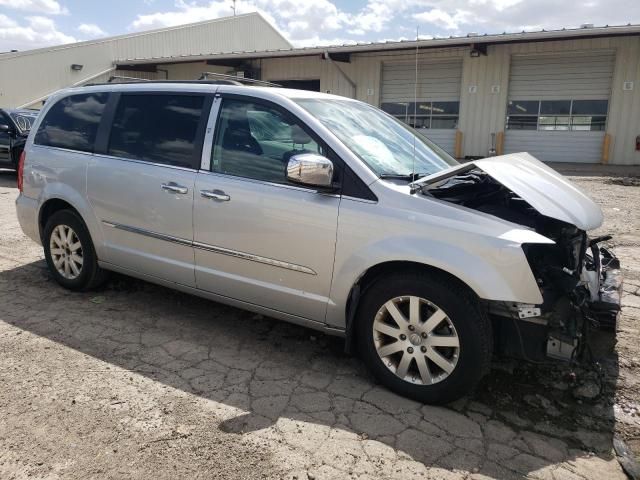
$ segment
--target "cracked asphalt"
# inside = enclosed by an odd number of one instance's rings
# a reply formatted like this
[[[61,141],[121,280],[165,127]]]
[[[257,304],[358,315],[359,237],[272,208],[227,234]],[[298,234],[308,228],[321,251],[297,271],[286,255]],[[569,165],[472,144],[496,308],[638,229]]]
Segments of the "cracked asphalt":
[[[0,171],[0,455],[0,478],[93,478],[348,479],[513,479],[626,479],[612,447],[614,436],[625,441],[637,458],[640,453],[640,351],[638,340],[640,312],[640,189],[603,177],[574,177],[603,207],[607,220],[601,231],[617,235],[612,243],[624,264],[625,285],[624,308],[617,337],[603,333],[593,350],[606,373],[603,395],[593,403],[575,396],[567,382],[568,366],[533,366],[499,360],[473,396],[444,407],[424,406],[391,393],[375,383],[358,359],[343,354],[341,341],[312,331],[117,275],[106,287],[96,292],[72,293],[57,286],[47,272],[41,249],[22,234],[15,216],[15,174]],[[577,370],[578,382],[588,382],[592,372]]]

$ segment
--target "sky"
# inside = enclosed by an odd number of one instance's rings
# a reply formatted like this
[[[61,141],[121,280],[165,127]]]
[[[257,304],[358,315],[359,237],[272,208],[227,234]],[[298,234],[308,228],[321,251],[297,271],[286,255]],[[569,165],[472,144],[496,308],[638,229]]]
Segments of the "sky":
[[[465,35],[469,33],[496,33],[574,27],[587,23],[602,25],[640,24],[640,0],[317,0],[236,0],[237,14],[257,11],[264,15],[295,46],[322,45],[415,38],[417,28],[423,38]],[[232,15],[233,0],[0,0],[0,51],[31,49],[200,21]]]

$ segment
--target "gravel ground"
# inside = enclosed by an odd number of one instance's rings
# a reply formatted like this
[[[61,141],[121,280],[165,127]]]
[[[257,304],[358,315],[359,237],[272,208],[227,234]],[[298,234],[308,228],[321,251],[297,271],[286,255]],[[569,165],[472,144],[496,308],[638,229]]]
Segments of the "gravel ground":
[[[593,403],[575,396],[567,381],[568,367],[531,366],[505,361],[496,362],[492,373],[472,396],[444,408],[424,406],[392,394],[375,383],[357,359],[343,355],[341,341],[307,330],[118,275],[100,292],[70,293],[55,285],[46,270],[41,249],[22,234],[15,216],[15,174],[0,173],[0,350],[0,478],[163,478],[280,479],[465,478],[626,479],[612,447],[614,437],[624,440],[637,457],[640,453],[640,198],[640,186],[623,186],[619,179],[604,177],[572,177],[603,206],[607,220],[601,231],[616,234],[612,243],[624,264],[625,285],[624,308],[616,341],[613,334],[602,334],[594,348],[606,374],[604,394]],[[577,370],[579,383],[585,379],[588,390],[591,373]]]

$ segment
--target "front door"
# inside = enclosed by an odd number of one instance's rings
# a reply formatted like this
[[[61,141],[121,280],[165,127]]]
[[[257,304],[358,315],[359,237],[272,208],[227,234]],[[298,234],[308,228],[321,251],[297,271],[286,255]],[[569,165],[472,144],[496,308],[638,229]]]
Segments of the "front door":
[[[197,173],[194,197],[194,241],[197,285],[200,289],[308,319],[324,322],[332,274],[335,247],[339,197],[289,183],[285,177],[285,165],[292,155],[302,152],[327,153],[323,144],[287,112],[271,104],[257,103],[252,99],[224,98],[221,103],[212,149],[210,170]]]
[[[196,171],[200,163],[207,112],[207,96],[200,94],[150,94],[146,92],[137,94],[122,93],[115,112],[106,153],[94,156],[88,169],[87,194],[104,234],[104,242],[100,251],[101,260],[127,269],[187,286],[195,286],[193,250],[193,218],[192,214]]]
[[[11,131],[0,131],[0,166],[5,166],[11,162],[11,149],[13,138]],[[8,117],[9,116],[0,110],[0,125],[6,125],[11,128],[13,125]]]

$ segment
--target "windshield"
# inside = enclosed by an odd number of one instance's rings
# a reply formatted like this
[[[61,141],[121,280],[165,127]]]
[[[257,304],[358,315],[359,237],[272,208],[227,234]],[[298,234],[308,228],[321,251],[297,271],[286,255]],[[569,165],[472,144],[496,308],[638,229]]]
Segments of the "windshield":
[[[376,108],[364,103],[351,101],[319,99],[296,99],[297,103],[318,119],[352,151],[359,157],[379,176],[412,176],[412,172],[420,176],[429,175],[459,164],[456,160],[435,144],[391,116]]]
[[[38,114],[37,112],[9,112],[10,116],[20,131],[24,133],[30,131],[31,127],[36,119]]]

